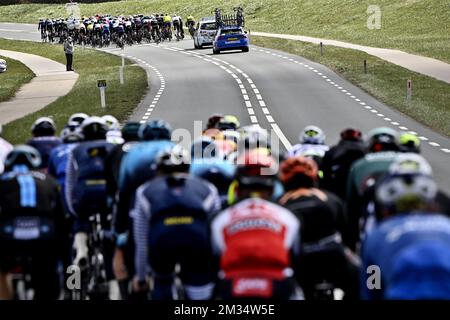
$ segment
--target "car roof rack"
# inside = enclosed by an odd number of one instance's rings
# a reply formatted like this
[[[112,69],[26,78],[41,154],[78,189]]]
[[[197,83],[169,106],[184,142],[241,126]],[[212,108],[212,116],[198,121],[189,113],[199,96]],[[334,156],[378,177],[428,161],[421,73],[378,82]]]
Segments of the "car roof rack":
[[[230,27],[244,27],[245,23],[244,12],[242,7],[237,7],[233,8],[234,12],[233,13],[225,14],[222,13],[222,9],[218,8],[217,7],[214,11],[216,24],[217,28]]]

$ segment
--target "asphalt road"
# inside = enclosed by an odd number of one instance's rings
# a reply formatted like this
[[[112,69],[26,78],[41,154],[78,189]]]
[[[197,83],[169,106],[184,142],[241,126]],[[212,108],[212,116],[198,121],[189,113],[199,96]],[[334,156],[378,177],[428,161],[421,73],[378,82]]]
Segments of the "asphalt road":
[[[327,134],[327,143],[332,144],[337,143],[339,132],[345,127],[356,127],[366,133],[374,127],[387,126],[403,132],[413,132],[421,138],[423,154],[430,162],[434,170],[435,177],[441,188],[450,193],[450,139],[434,132],[426,127],[380,102],[325,67],[300,57],[273,50],[268,50],[253,46],[249,53],[226,53],[212,56],[212,49],[194,50],[192,40],[178,41],[158,45],[150,44],[128,47],[123,50],[111,48],[106,50],[112,53],[124,55],[147,69],[152,87],[149,93],[132,115],[132,120],[143,121],[154,118],[162,118],[170,122],[174,128],[184,129],[198,135],[199,129],[195,130],[194,121],[206,121],[211,113],[233,114],[239,117],[242,125],[251,124],[258,124],[267,129],[272,129],[275,135],[280,141],[281,148],[286,149],[297,143],[300,130],[306,125],[315,124],[322,128]],[[40,37],[35,25],[0,24],[0,37],[37,41]]]

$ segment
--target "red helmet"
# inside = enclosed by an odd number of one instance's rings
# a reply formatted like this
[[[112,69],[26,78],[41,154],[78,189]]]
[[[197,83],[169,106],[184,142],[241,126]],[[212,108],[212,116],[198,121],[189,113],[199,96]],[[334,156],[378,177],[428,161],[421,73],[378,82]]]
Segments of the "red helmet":
[[[254,186],[273,187],[276,177],[276,169],[277,167],[275,159],[267,153],[267,151],[259,149],[255,149],[247,152],[237,159],[237,165],[236,178],[240,185]]]
[[[351,141],[362,141],[362,134],[360,130],[351,128],[348,128],[341,131],[340,135],[342,140]]]
[[[293,186],[296,184],[300,184],[301,180],[305,181],[309,184],[314,183],[318,180],[318,167],[315,161],[309,158],[301,156],[297,156],[286,159],[281,165],[279,177],[281,182],[286,186]]]

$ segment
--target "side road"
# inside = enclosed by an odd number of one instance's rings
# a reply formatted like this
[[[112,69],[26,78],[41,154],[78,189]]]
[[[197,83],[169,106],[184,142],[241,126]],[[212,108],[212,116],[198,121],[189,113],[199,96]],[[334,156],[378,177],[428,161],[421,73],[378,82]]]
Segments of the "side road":
[[[377,57],[402,67],[421,74],[432,77],[450,84],[450,64],[443,62],[439,60],[422,56],[407,53],[399,50],[370,47],[339,41],[296,35],[276,34],[261,32],[253,32],[252,30],[251,35],[276,38],[301,41],[318,44],[322,42],[324,46],[328,45],[333,46],[358,50]]]
[[[29,114],[37,111],[45,107],[56,100],[60,97],[64,96],[70,92],[78,79],[78,74],[74,72],[67,72],[65,65],[46,58],[35,55],[6,50],[0,50],[0,55],[14,59],[19,61],[26,65],[36,76],[28,83],[21,87],[14,97],[10,100],[0,104],[0,124],[5,124]]]

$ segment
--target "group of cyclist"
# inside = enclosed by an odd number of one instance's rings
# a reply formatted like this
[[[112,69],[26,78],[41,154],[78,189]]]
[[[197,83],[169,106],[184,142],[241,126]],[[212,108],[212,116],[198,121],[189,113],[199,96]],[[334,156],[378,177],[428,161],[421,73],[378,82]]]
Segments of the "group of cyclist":
[[[160,13],[162,14],[142,15],[144,14],[125,16],[98,15],[90,17],[83,17],[78,20],[74,18],[66,19],[61,18],[57,19],[40,19],[38,25],[38,29],[41,33],[41,39],[45,42],[51,42],[58,41],[62,43],[69,37],[73,38],[75,43],[80,45],[84,44],[99,47],[109,46],[113,43],[122,48],[126,45],[139,44],[143,42],[152,42],[159,43],[163,41],[171,41],[174,36],[177,41],[184,39],[184,23],[182,18],[176,14],[172,15]],[[195,23],[194,17],[189,16],[186,21],[186,25],[190,30]]]
[[[255,125],[241,127],[238,119],[231,115],[211,115],[202,134],[187,150],[172,140],[172,127],[164,120],[120,123],[110,115],[100,117],[74,113],[58,137],[52,118],[39,118],[32,127],[32,139],[25,145],[12,146],[0,139],[0,164],[4,171],[0,178],[0,298],[15,298],[17,294],[9,275],[22,272],[30,276],[35,299],[73,298],[76,291],[82,297],[108,299],[113,283],[118,283],[121,298],[166,300],[251,299],[309,300],[342,298],[350,299],[450,299],[450,199],[436,186],[431,166],[420,153],[420,140],[413,134],[401,134],[390,128],[377,128],[364,135],[358,129],[348,128],[340,132],[340,141],[334,146],[327,146],[324,133],[318,126],[308,126],[301,131],[298,144],[284,154],[272,149],[269,131]],[[66,269],[74,265],[82,270],[81,287],[68,289]],[[380,270],[379,285],[369,283],[373,266]]]

